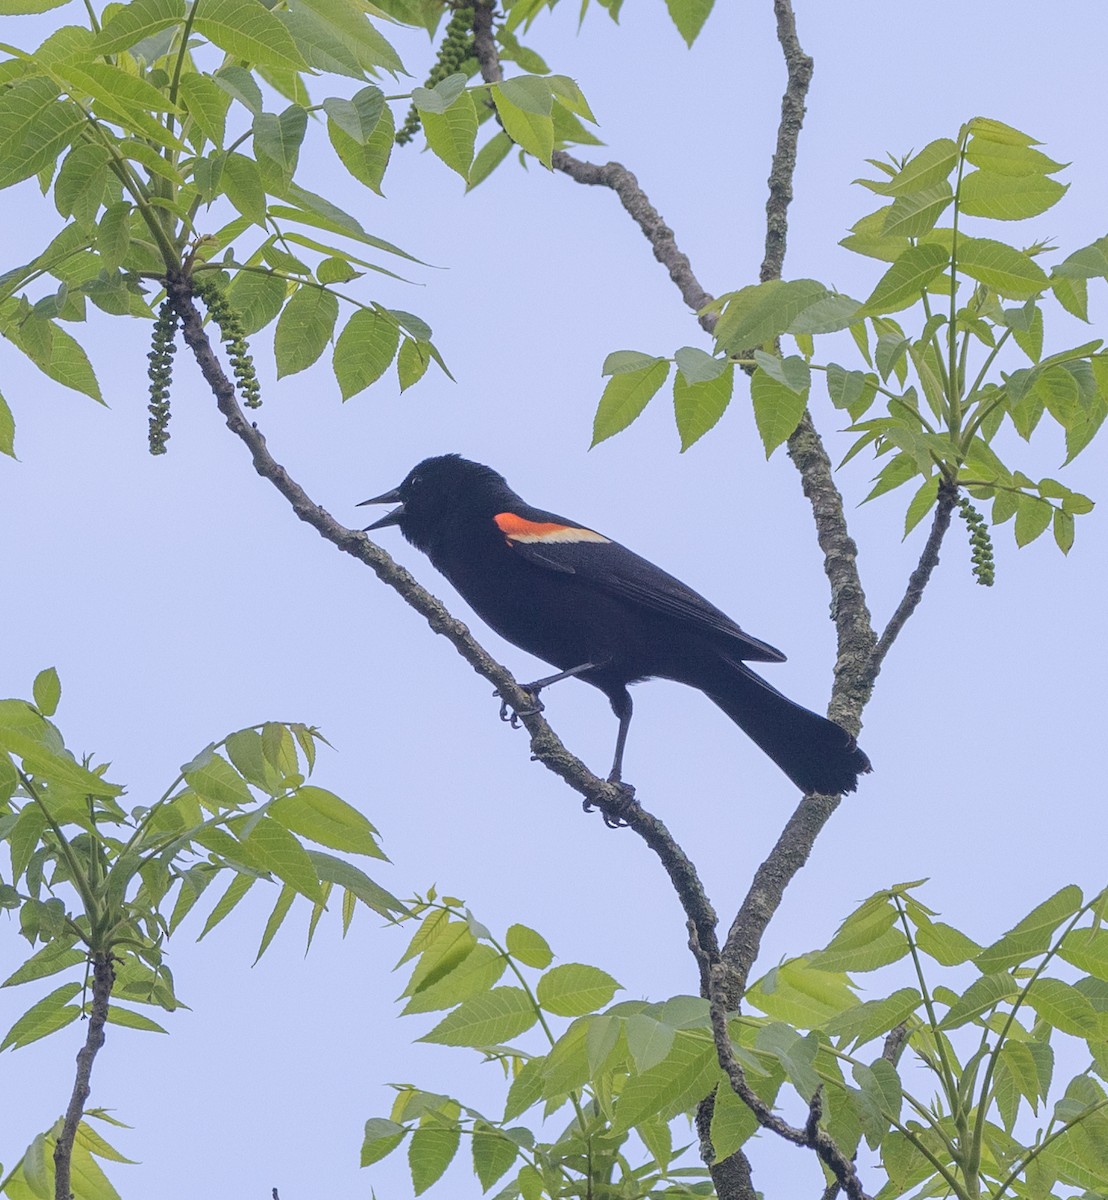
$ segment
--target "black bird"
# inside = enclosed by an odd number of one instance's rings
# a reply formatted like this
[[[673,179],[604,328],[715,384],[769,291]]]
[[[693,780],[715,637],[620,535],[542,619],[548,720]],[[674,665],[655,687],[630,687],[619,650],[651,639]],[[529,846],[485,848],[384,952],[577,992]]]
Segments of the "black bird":
[[[559,668],[559,673],[526,686],[532,693],[564,677],[577,676],[604,692],[620,722],[610,780],[619,781],[632,706],[628,684],[654,677],[671,679],[699,689],[718,705],[805,793],[837,794],[855,790],[859,774],[871,771],[867,756],[843,727],[792,702],[744,665],[746,661],[781,662],[784,654],[747,634],[720,610],[671,575],[596,531],[524,502],[492,468],[451,454],[421,461],[398,487],[363,504],[400,504],[366,531],[397,524],[407,540],[426,555],[484,621],[505,639]]]

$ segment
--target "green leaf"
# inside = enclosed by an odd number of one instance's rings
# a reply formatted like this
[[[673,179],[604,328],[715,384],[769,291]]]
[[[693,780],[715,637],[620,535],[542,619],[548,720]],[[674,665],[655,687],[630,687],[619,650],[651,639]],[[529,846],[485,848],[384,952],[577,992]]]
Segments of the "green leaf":
[[[1062,169],[1068,164],[1056,163],[1043,153],[1025,145],[1018,145],[975,137],[970,140],[967,149],[966,159],[973,165],[998,174],[1022,176],[1029,175],[1050,175]]]
[[[620,986],[609,974],[598,968],[582,964],[570,963],[552,968],[540,978],[536,990],[537,999],[542,1008],[558,1016],[575,1017],[593,1012],[609,1003]]]
[[[100,208],[108,178],[109,151],[103,145],[86,143],[75,147],[63,158],[54,186],[55,205],[60,215],[73,217],[79,226],[87,228],[93,225]]]
[[[253,803],[253,797],[245,781],[221,755],[212,754],[207,757],[199,756],[202,760],[199,765],[187,764],[181,769],[186,781],[197,795],[208,802],[217,810],[235,809]]]
[[[677,350],[673,356],[679,370],[686,383],[693,384],[711,381],[719,377],[729,365],[726,359],[714,356],[699,348],[687,346]],[[611,373],[605,369],[604,374]]]
[[[422,116],[424,112],[435,114],[445,113],[459,98],[464,92],[466,84],[465,74],[455,73],[446,77],[431,87],[417,87],[412,90],[412,102]]]
[[[153,1032],[167,1034],[167,1030],[152,1019],[138,1012],[121,1006],[117,1003],[112,1003],[109,1009],[107,1017],[107,1022],[120,1026],[147,1032]]]
[[[222,185],[228,198],[238,211],[256,225],[267,230],[266,217],[267,210],[266,193],[259,168],[254,160],[236,152],[228,154],[219,160],[222,164]]]
[[[458,173],[468,182],[469,170],[474,158],[474,149],[478,123],[477,111],[472,98],[468,92],[462,92],[456,101],[441,114],[426,111],[421,114],[422,124],[429,147],[445,164]]]
[[[576,81],[564,75],[552,74],[545,76],[543,83],[550,89],[553,99],[559,103],[551,110],[556,114],[558,106],[595,124],[596,119],[585,97]]]
[[[922,995],[914,988],[902,988],[885,998],[866,1002],[833,1017],[824,1024],[823,1029],[829,1036],[843,1038],[845,1048],[852,1049],[885,1034],[907,1020],[922,1003]]]
[[[429,1124],[419,1128],[413,1133],[409,1143],[408,1156],[414,1192],[418,1196],[438,1180],[454,1158],[460,1142],[460,1128],[456,1125],[444,1126]]]
[[[918,301],[929,285],[948,265],[949,253],[941,246],[931,243],[921,243],[910,247],[899,256],[879,282],[863,307],[864,314],[882,314],[900,310]]]
[[[760,369],[793,392],[806,398],[811,385],[811,373],[807,362],[799,356],[790,356],[785,358],[756,349],[754,358]]]
[[[1051,286],[1055,297],[1065,310],[1083,321],[1088,322],[1088,292],[1086,279],[1070,278],[1057,274],[1056,267],[1051,279]]]
[[[768,459],[774,450],[788,439],[798,426],[806,406],[806,396],[797,393],[759,368],[755,372],[751,382],[751,394],[756,422]]]
[[[339,98],[328,98],[323,101],[323,107],[329,119],[351,138],[360,145],[366,145],[376,130],[385,108],[383,94],[375,85],[360,89],[350,100]]]
[[[647,1071],[663,1061],[671,1053],[677,1030],[648,1015],[640,1013],[630,1016],[626,1022],[627,1047],[639,1072]]]
[[[253,139],[255,152],[258,156],[270,159],[286,177],[291,177],[296,168],[300,149],[307,127],[307,111],[299,105],[294,104],[289,106],[278,115],[263,112],[255,116],[253,123]]]
[[[0,190],[32,176],[55,162],[65,148],[75,140],[87,121],[80,109],[70,101],[59,101],[59,85],[44,77],[36,76],[14,83],[0,94]]]
[[[477,153],[469,172],[468,192],[484,181],[505,158],[513,147],[513,142],[503,130],[499,130]]]
[[[296,890],[287,884],[283,884],[273,909],[267,921],[254,961],[255,965],[264,954],[279,930],[292,906],[296,896]]]
[[[397,373],[401,392],[418,382],[425,374],[431,360],[431,356],[425,343],[405,337],[402,342],[397,357]]]
[[[667,7],[670,16],[683,39],[691,47],[702,28],[714,5],[715,0],[666,0]]]
[[[620,1130],[627,1129],[646,1119],[657,1117],[671,1117],[696,1105],[699,1100],[710,1093],[721,1080],[715,1049],[710,1039],[702,1035],[677,1032],[671,1052],[663,1061],[650,1069],[631,1076],[623,1088],[616,1105],[615,1127]]]
[[[321,851],[307,850],[308,855],[320,880],[325,883],[332,883],[343,888],[380,915],[391,921],[393,914],[406,912],[405,905],[389,892],[377,884],[358,868],[352,864]]]
[[[362,1146],[360,1165],[366,1167],[384,1158],[402,1142],[407,1133],[404,1126],[384,1118],[372,1118],[366,1121]]]
[[[491,87],[492,97],[505,132],[519,146],[536,157],[550,169],[554,142],[553,123],[548,102],[546,114],[534,110],[537,106],[531,93],[535,90],[511,86],[520,84],[525,80],[538,78],[531,76],[524,76]],[[526,100],[529,107],[519,107],[516,100]],[[550,94],[547,90],[547,100],[550,101]]]
[[[939,217],[953,201],[953,192],[948,181],[944,180],[921,190],[899,195],[891,207],[887,209],[883,233],[889,237],[920,237],[933,229]]]
[[[301,286],[288,301],[277,322],[274,339],[278,378],[297,373],[312,365],[320,356],[331,338],[338,315],[338,300],[331,292],[311,286]]]
[[[218,149],[224,141],[226,116],[230,101],[229,95],[208,76],[193,71],[182,74],[179,84],[179,99],[198,128]]]
[[[953,1029],[988,1012],[1000,1004],[1010,1001],[1018,993],[1019,987],[1007,972],[1000,972],[980,977],[972,983],[950,1008],[947,1014],[939,1023],[939,1028],[943,1030]]]
[[[123,50],[127,50],[161,30],[183,22],[185,15],[185,0],[135,0],[129,4],[117,6],[92,43],[92,50],[99,55],[113,54]]]
[[[14,432],[15,428],[14,419],[10,409],[2,394],[0,394],[0,452],[15,459],[14,442]]]
[[[664,360],[657,356],[630,350],[611,351],[606,357],[602,367],[602,376],[608,376],[642,371]]]
[[[252,858],[260,865],[297,892],[316,903],[321,900],[320,884],[314,865],[307,852],[298,840],[274,819],[263,815],[243,841]]]
[[[242,872],[235,872],[227,888],[209,914],[201,931],[196,940],[201,940],[224,919],[229,915],[257,881],[256,877]]]
[[[539,1019],[526,992],[516,987],[497,987],[464,1002],[419,1040],[453,1046],[487,1047],[505,1042],[531,1028]]]
[[[1070,931],[1066,936],[1059,950],[1059,957],[1086,972],[1103,981],[1108,981],[1108,930],[1101,928],[1085,928]]]
[[[344,852],[361,854],[381,859],[385,857],[378,845],[375,836],[376,830],[364,815],[332,792],[307,784],[290,795],[278,798],[268,808],[269,815],[288,830],[328,847]]]
[[[758,1130],[758,1123],[752,1112],[725,1081],[716,1089],[710,1130],[712,1146],[715,1152],[715,1161],[719,1162],[733,1154]]]
[[[928,189],[946,181],[957,164],[959,151],[957,144],[949,138],[941,138],[930,143],[909,159],[905,165],[884,187],[886,194],[902,197]]]
[[[350,48],[363,70],[372,72],[378,67],[395,74],[405,74],[403,63],[395,50],[369,20],[368,13],[377,11],[354,0],[295,0],[294,11],[308,9],[322,23],[331,27],[344,44]]]
[[[53,65],[53,72],[64,80],[73,99],[91,97],[97,114],[155,143],[174,150],[185,151],[185,145],[151,114],[162,111],[177,112],[176,107],[168,103],[164,93],[145,81],[117,67],[104,63],[83,63],[79,66],[67,63]]]
[[[984,975],[1019,965],[1045,952],[1051,944],[1055,930],[1082,907],[1083,900],[1081,889],[1073,885],[1068,885],[1040,904],[1003,936],[976,956],[974,963]]]
[[[520,1148],[509,1138],[499,1131],[482,1122],[476,1122],[473,1127],[472,1144],[473,1168],[483,1191],[486,1191],[514,1165]]]
[[[604,388],[594,420],[591,448],[629,426],[641,413],[649,401],[663,385],[669,373],[670,363],[665,360],[655,360],[649,367],[613,375]]]
[[[727,297],[714,331],[718,348],[727,354],[740,354],[771,341],[789,330],[793,322],[807,309],[830,294],[829,289],[815,280],[801,279],[792,281],[776,280],[743,288]]]
[[[1073,544],[1075,532],[1073,515],[1061,509],[1055,509],[1053,515],[1053,532],[1056,543],[1063,554],[1068,554]]]
[[[64,1027],[78,1018],[81,1013],[80,1006],[67,1004],[82,991],[82,982],[71,982],[61,986],[33,1005],[11,1027],[0,1044],[0,1052],[10,1047],[17,1048],[27,1045]]]
[[[238,271],[226,291],[227,298],[239,315],[245,336],[250,336],[264,328],[278,316],[284,304],[289,284],[281,277],[258,271]]]
[[[790,323],[786,332],[796,337],[834,332],[847,328],[854,322],[861,306],[860,302],[846,295],[837,293],[830,293],[806,306]]]
[[[333,357],[333,366],[344,401],[363,390],[382,376],[396,354],[400,335],[396,322],[376,310],[360,309],[353,314],[336,341]]]
[[[281,22],[258,0],[222,0],[219,4],[209,7],[200,6],[194,24],[195,31],[232,56],[260,66],[281,69],[304,70],[307,66],[292,37]]]
[[[681,441],[681,451],[685,451],[717,423],[730,403],[732,397],[734,374],[733,364],[728,363],[720,374],[713,378],[693,383],[689,382],[681,370],[674,374],[673,393],[675,417]]]
[[[1021,492],[1017,498],[1015,536],[1017,545],[1022,547],[1039,537],[1051,524],[1053,509],[1047,501]]]
[[[473,947],[467,955],[440,978],[421,987],[408,1001],[402,1011],[404,1015],[451,1008],[476,995],[487,992],[498,982],[507,967],[507,959],[497,950],[488,944],[480,943]]]
[[[87,961],[87,954],[72,947],[72,939],[68,942],[64,939],[56,939],[46,943],[10,975],[0,986],[9,987],[47,977]]]
[[[36,706],[44,717],[50,717],[56,712],[61,694],[61,684],[55,667],[49,667],[38,673],[33,683],[33,694]]]
[[[509,954],[524,965],[543,970],[548,966],[553,959],[553,955],[547,942],[539,933],[521,924],[514,924],[507,930],[505,943]]]
[[[1043,269],[1027,255],[1003,243],[989,239],[959,238],[957,264],[959,270],[1004,296],[1014,299],[1026,300],[1038,295],[1051,285]]]
[[[828,365],[826,376],[829,397],[836,408],[847,410],[853,421],[857,421],[871,405],[876,394],[877,378],[873,374],[855,370],[849,371],[837,364],[833,363]]]
[[[980,117],[974,117],[968,124],[968,129],[975,137],[1006,145],[1035,145],[1039,144],[1035,139],[1010,126],[992,119]]]
[[[911,531],[927,514],[936,503],[940,479],[940,475],[936,474],[923,482],[907,508],[905,519],[904,536],[906,537]]]
[[[1081,1038],[1096,1038],[1100,1029],[1098,1013],[1087,997],[1075,987],[1060,980],[1047,977],[1038,977],[1029,989],[1025,1001],[1041,1019],[1062,1032]]]
[[[845,974],[815,970],[809,967],[804,959],[792,959],[772,970],[749,989],[747,997],[750,1004],[776,1019],[801,1028],[816,1028],[833,1016],[856,1006],[858,1002]]]
[[[1069,186],[1042,175],[1015,176],[982,170],[975,170],[963,178],[959,194],[960,209],[965,215],[1005,220],[1020,220],[1041,214],[1053,206],[1065,193]]]

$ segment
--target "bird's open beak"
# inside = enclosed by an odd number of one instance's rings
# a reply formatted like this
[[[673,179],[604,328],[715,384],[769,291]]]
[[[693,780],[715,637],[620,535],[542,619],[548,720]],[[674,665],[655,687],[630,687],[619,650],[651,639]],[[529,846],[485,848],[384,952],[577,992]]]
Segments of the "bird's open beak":
[[[404,513],[404,506],[401,502],[398,507],[392,510],[379,520],[364,528],[364,533],[399,523]],[[362,502],[357,506],[365,506],[381,504],[396,504],[400,499],[398,487],[379,496]]]

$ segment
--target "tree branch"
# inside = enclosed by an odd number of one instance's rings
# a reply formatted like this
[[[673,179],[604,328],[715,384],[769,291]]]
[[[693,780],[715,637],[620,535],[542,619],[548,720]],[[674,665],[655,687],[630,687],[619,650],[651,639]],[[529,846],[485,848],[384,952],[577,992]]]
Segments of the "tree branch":
[[[73,1144],[91,1089],[91,1075],[96,1055],[105,1042],[104,1028],[108,1017],[110,997],[115,978],[110,953],[98,952],[92,956],[92,1001],[85,1042],[77,1056],[77,1069],[73,1088],[61,1131],[57,1139],[53,1154],[55,1169],[55,1200],[72,1200],[71,1169]]]
[[[879,673],[884,659],[895,640],[918,605],[939,559],[939,550],[950,525],[953,509],[957,502],[958,490],[956,485],[944,479],[940,484],[936,508],[931,529],[917,566],[911,575],[904,595],[874,649],[870,661],[871,686]]]
[[[650,243],[655,257],[666,269],[688,307],[698,314],[701,326],[710,333],[715,324],[715,314],[701,314],[701,310],[714,299],[700,284],[693,271],[689,259],[677,246],[674,233],[651,203],[632,172],[616,161],[600,165],[581,160],[562,150],[554,150],[552,157],[552,167],[580,184],[606,187],[614,191],[630,216]],[[478,0],[474,10],[474,50],[484,82],[493,84],[503,81],[503,73],[492,27],[495,0]]]
[[[426,619],[432,629],[446,638],[477,673],[491,682],[502,699],[515,710],[531,738],[532,755],[582,796],[587,806],[599,808],[609,822],[627,824],[655,852],[671,880],[703,955],[712,963],[718,958],[717,919],[693,865],[663,823],[637,803],[629,789],[596,776],[567,748],[534,706],[532,695],[521,687],[507,669],[493,659],[458,620],[405,570],[362,532],[346,528],[307,495],[304,490],[272,456],[260,431],[243,416],[234,387],[212,346],[194,301],[191,281],[182,275],[165,280],[167,293],[181,322],[182,332],[228,426],[249,449],[255,470],[287,499],[298,517],[338,548],[363,563]]]

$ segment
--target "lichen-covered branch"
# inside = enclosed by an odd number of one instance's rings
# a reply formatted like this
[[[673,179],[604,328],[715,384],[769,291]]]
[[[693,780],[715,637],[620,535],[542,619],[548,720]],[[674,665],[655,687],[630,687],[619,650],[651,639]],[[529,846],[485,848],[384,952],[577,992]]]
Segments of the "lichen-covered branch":
[[[91,1089],[91,1077],[95,1059],[105,1040],[105,1025],[107,1021],[111,994],[115,978],[110,952],[92,955],[92,974],[91,1003],[85,1042],[77,1056],[77,1069],[73,1088],[61,1130],[57,1138],[53,1154],[55,1169],[55,1200],[72,1200],[71,1178],[72,1152],[75,1138]]]

